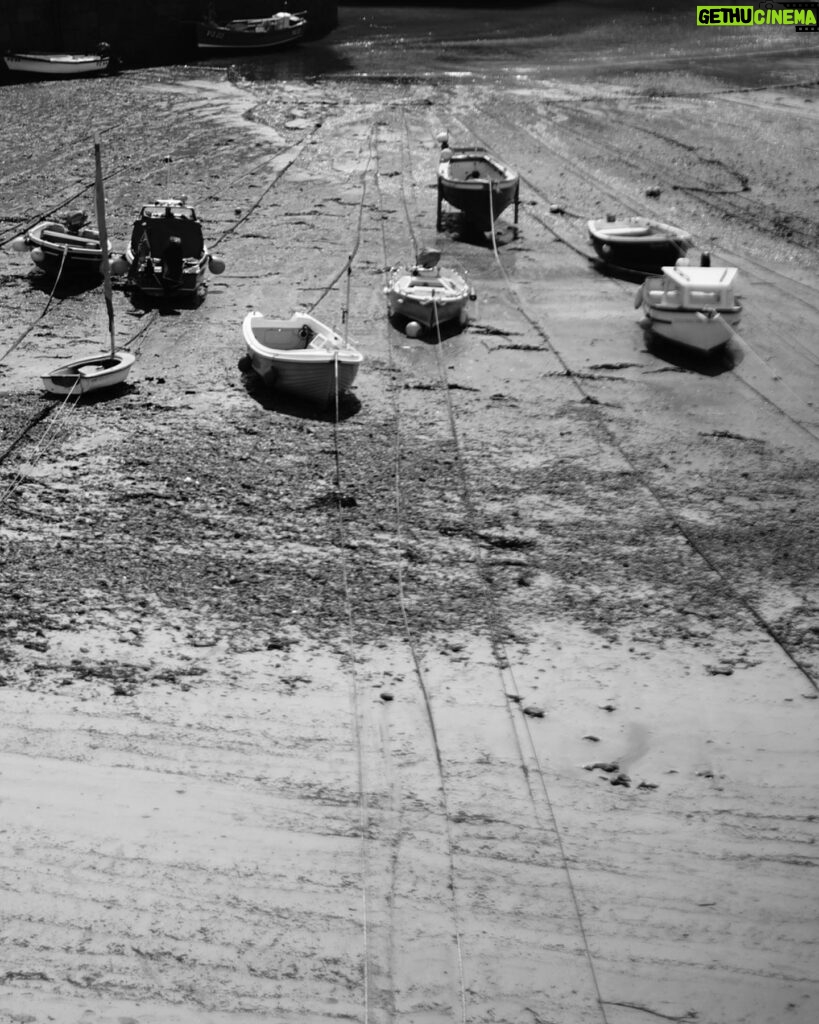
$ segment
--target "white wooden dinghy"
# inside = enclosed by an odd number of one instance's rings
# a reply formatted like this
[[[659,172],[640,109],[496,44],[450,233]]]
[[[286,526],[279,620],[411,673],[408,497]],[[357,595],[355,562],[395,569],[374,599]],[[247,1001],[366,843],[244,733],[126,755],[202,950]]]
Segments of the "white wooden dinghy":
[[[438,266],[441,254],[437,249],[426,249],[418,254],[416,263],[409,267],[399,266],[391,270],[385,290],[389,315],[405,318],[408,324],[415,323],[428,328],[458,319],[462,325],[468,321],[467,302],[475,296],[465,275],[453,269]]]
[[[310,314],[298,312],[285,319],[268,318],[258,311],[248,313],[243,322],[243,335],[252,368],[267,387],[302,398],[319,405],[327,405],[339,394],[349,390],[355,380],[364,357],[352,344]]]

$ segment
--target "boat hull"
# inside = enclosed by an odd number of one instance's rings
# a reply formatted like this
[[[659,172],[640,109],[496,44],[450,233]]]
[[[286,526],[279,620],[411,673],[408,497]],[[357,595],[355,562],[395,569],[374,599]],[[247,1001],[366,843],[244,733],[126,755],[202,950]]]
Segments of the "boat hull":
[[[709,354],[723,347],[731,339],[734,329],[740,324],[741,314],[738,309],[714,311],[716,315],[698,314],[691,310],[671,311],[644,304],[643,311],[648,321],[648,325],[653,334],[666,341],[683,346],[703,354]]]
[[[690,249],[693,243],[692,237],[681,229],[645,218],[634,217],[616,221],[588,221],[589,236],[596,254],[606,264],[614,268],[642,274],[659,273],[663,266],[672,265]]]
[[[515,203],[515,223],[517,223],[519,187],[519,175],[496,159],[480,150],[457,150],[448,158],[440,162],[438,172],[438,230],[441,230],[441,205],[443,200],[461,213],[464,220],[475,230],[489,231],[500,216],[511,204]]]
[[[45,391],[55,395],[86,395],[112,388],[124,382],[136,358],[132,353],[121,351],[113,354],[101,353],[64,365],[41,377]]]
[[[269,319],[256,311],[246,316],[243,323],[243,335],[251,366],[265,387],[299,398],[319,406],[327,406],[335,397],[351,388],[357,376],[363,357],[357,350],[329,328],[308,314],[297,314],[285,320]],[[307,337],[313,345],[317,338],[326,348],[307,348]]]
[[[101,263],[103,253],[98,231],[86,227],[78,234],[68,233],[60,222],[43,222],[29,230],[24,237],[26,244],[30,247],[32,258],[38,267],[51,274],[63,274],[97,276],[101,274]],[[107,250],[110,258],[112,248],[109,242]]]
[[[101,74],[108,70],[111,56],[59,54],[35,54],[13,53],[4,55],[3,59],[9,71],[20,74],[34,75],[44,77],[65,77]]]
[[[396,270],[385,289],[389,315],[402,317],[409,321],[415,321],[428,328],[455,320],[465,321],[467,304],[471,291],[465,279],[451,269],[436,272],[436,286],[426,282],[410,270]]]
[[[306,24],[305,19],[291,19],[289,24],[277,28],[266,19],[258,19],[220,25],[209,23],[199,23],[196,28],[197,47],[200,51],[247,52],[255,52],[269,50],[294,44],[301,40],[305,34]]]

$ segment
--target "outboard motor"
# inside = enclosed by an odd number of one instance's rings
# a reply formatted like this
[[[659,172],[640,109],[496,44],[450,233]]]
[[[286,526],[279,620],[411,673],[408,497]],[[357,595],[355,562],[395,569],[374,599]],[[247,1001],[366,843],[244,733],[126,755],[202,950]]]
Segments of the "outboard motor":
[[[183,273],[183,249],[181,239],[177,236],[171,236],[161,258],[161,274],[163,287],[167,290],[171,290],[180,286]]]

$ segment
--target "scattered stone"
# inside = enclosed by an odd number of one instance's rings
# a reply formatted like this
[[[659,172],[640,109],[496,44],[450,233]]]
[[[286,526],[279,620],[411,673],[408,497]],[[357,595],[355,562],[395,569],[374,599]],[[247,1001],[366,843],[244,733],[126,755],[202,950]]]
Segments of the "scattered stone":
[[[614,712],[617,707],[610,703],[598,706],[603,710],[610,712]]]
[[[528,705],[523,708],[523,713],[529,717],[540,718],[545,717],[545,711],[537,705]]]
[[[591,734],[586,735],[581,738],[591,742],[599,742],[599,737]]]
[[[621,772],[609,781],[611,785],[616,786],[630,787],[631,783],[630,777],[625,773]]]
[[[521,703],[522,699],[518,694],[511,693],[507,693],[507,698],[512,701],[516,703]]]
[[[381,700],[386,702],[390,702],[394,700],[394,695],[390,692],[386,691],[382,691],[380,695]]]
[[[645,192],[646,196],[653,198],[657,198],[661,195],[662,191],[661,187],[656,186],[652,186],[647,188]]]
[[[641,790],[655,790],[659,788],[658,784],[650,783],[642,781],[638,784],[637,788]]]
[[[721,664],[719,665],[705,665],[706,672],[710,675],[724,675],[729,676],[733,674],[733,667],[728,665]]]
[[[619,764],[616,762],[594,762],[583,765],[584,770],[590,771],[599,769],[607,773],[613,773],[619,771]]]

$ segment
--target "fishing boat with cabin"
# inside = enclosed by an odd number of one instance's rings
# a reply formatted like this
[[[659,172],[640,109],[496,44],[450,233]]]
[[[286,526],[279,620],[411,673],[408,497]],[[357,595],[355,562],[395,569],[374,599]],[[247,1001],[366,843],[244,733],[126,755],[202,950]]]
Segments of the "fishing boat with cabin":
[[[33,263],[47,273],[54,276],[61,275],[97,277],[102,273],[102,261],[103,251],[99,230],[89,225],[89,217],[85,211],[77,210],[67,214],[60,220],[44,220],[13,240],[11,247],[17,251],[29,250]],[[107,256],[111,257],[112,249],[110,241],[107,246]]]
[[[405,331],[411,336],[421,333],[419,328],[430,328],[455,320],[464,326],[468,320],[467,303],[476,296],[465,274],[451,268],[444,268],[439,265],[441,254],[438,249],[428,248],[419,252],[414,265],[408,266],[399,265],[391,270],[385,289],[389,316],[402,318],[405,323]]]
[[[308,23],[303,14],[280,11],[263,18],[244,18],[234,19],[222,24],[217,23],[212,7],[210,14],[206,20],[196,23],[197,50],[207,52],[261,52],[293,44],[303,38]]]

